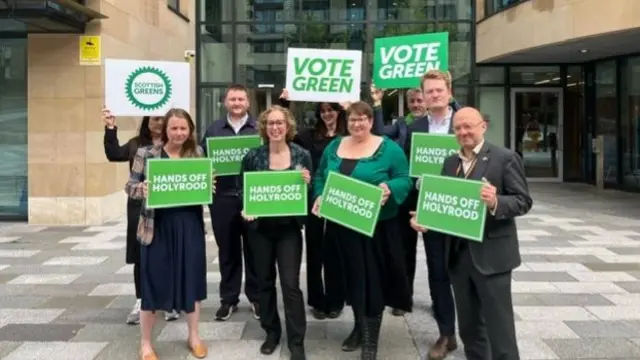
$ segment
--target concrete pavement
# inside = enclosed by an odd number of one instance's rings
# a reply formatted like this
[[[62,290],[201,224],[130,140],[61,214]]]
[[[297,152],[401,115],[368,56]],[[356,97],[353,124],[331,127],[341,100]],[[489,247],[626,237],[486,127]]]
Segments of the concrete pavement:
[[[640,199],[637,195],[612,192],[596,193],[585,186],[533,184],[534,210],[519,221],[523,264],[513,275],[514,304],[522,359],[640,359],[640,220]],[[29,359],[88,360],[99,359],[137,359],[139,327],[123,324],[134,301],[131,268],[124,265],[124,222],[115,222],[101,227],[41,227],[24,225],[0,226],[0,359],[22,360]],[[244,299],[239,312],[224,324],[212,321],[217,305],[217,288],[220,277],[217,271],[216,248],[212,238],[208,238],[209,281],[209,299],[205,302],[201,327],[203,337],[210,347],[209,359],[288,359],[288,351],[281,346],[272,357],[259,356],[263,333]],[[429,299],[424,250],[419,246],[420,259],[416,283],[415,311],[403,318],[385,315],[379,359],[417,359],[425,356],[428,346],[437,336],[435,323],[428,313]],[[340,341],[350,332],[351,314],[348,308],[340,319],[319,322],[308,316],[307,352],[309,359],[359,359],[359,353],[341,353]],[[184,318],[168,324],[159,318],[155,331],[157,352],[161,359],[189,359],[185,345],[186,323]],[[461,350],[449,358],[464,359]],[[303,265],[302,282],[305,291],[305,270]]]

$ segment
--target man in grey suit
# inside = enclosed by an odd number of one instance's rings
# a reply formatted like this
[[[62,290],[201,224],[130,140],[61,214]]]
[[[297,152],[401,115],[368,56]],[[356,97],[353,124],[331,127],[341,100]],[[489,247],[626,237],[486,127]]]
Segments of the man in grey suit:
[[[442,175],[484,181],[485,185],[478,196],[487,206],[488,211],[483,242],[474,242],[444,234],[436,237],[445,242],[445,250],[447,265],[454,290],[460,336],[463,343],[466,358],[472,360],[519,360],[519,352],[516,338],[511,290],[511,274],[521,263],[515,217],[526,214],[531,209],[532,204],[521,158],[511,150],[490,144],[483,139],[487,124],[476,109],[468,107],[460,109],[454,116],[453,125],[455,134],[461,147],[459,153],[448,157],[443,164]],[[429,230],[417,225],[414,215],[409,222],[418,231],[425,232]],[[431,241],[437,241],[432,236]]]

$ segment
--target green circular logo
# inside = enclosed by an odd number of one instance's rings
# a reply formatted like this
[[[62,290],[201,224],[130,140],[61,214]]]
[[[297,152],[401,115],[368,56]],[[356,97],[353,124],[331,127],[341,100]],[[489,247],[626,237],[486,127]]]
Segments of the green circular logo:
[[[129,75],[125,84],[125,89],[128,100],[137,108],[147,111],[157,110],[167,104],[172,94],[172,86],[171,81],[165,72],[155,67],[145,66],[137,69]]]

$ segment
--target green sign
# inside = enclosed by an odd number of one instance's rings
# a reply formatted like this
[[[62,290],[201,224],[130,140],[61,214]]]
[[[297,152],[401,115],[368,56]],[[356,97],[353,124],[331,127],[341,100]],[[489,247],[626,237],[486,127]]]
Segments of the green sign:
[[[164,208],[182,206],[211,204],[213,200],[212,177],[213,170],[211,160],[204,158],[185,158],[181,159],[148,159],[146,167],[146,179],[148,183],[147,208]]]
[[[207,143],[208,156],[212,161],[216,176],[237,175],[240,173],[242,158],[252,149],[262,145],[262,138],[258,135],[251,135],[247,136],[210,137],[206,139]]]
[[[322,195],[319,211],[319,216],[355,231],[371,237],[373,236],[381,207],[383,192],[382,188],[367,183],[335,172],[330,172],[327,179]]]
[[[361,71],[354,68],[354,60],[346,58],[329,58],[305,56],[297,56],[293,58],[294,77],[293,80],[293,90],[299,91],[324,92],[332,92],[349,93],[353,91],[354,83],[354,71]]]
[[[479,181],[470,180],[454,177],[423,175],[421,181],[420,189],[416,213],[416,222],[430,231],[435,231],[479,242],[483,241],[486,213],[486,204],[480,200],[480,194],[483,183]]]
[[[260,172],[245,172],[243,186],[243,210],[247,216],[258,217],[301,216],[306,216],[308,213],[308,205],[307,201],[308,190],[307,185],[304,181],[301,171],[262,171]]]
[[[448,157],[453,154],[457,153],[460,147],[454,135],[442,134],[414,133],[412,135],[410,154],[410,167],[409,172],[411,177],[419,177],[425,174],[432,175],[440,175],[444,161]]]
[[[165,106],[171,97],[172,91],[172,84],[168,75],[163,71],[157,68],[149,66],[145,66],[136,69],[128,76],[125,85],[125,90],[127,98],[131,104],[140,109],[147,111],[153,111]]]
[[[374,45],[373,81],[377,88],[414,88],[420,86],[420,78],[428,71],[433,69],[448,70],[448,51],[449,38],[447,32],[440,33],[433,33],[382,38],[375,38]]]

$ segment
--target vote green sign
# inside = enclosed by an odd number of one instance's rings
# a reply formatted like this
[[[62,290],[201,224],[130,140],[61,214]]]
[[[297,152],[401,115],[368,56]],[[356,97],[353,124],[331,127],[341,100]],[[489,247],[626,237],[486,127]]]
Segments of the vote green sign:
[[[418,201],[416,212],[416,222],[430,231],[435,231],[482,243],[483,238],[487,211],[486,206],[480,199],[480,192],[483,185],[482,181],[476,181],[453,177],[430,175],[422,175]]]
[[[250,135],[246,136],[211,137],[206,139],[207,145],[208,156],[212,161],[216,176],[237,175],[240,173],[241,165],[242,160],[248,151],[262,145],[262,140],[260,136],[256,135]]]
[[[383,192],[382,188],[355,179],[335,172],[330,172],[326,181],[321,200],[319,211],[320,216],[350,229],[368,236],[373,237],[381,207],[381,203]]]
[[[146,179],[148,183],[148,191],[146,205],[148,209],[211,204],[213,200],[212,177],[213,170],[211,160],[204,158],[185,158],[181,159],[148,159],[146,167]]]
[[[306,216],[308,213],[308,191],[307,184],[304,182],[301,171],[262,171],[260,172],[245,172],[243,176],[243,209],[246,215],[256,217],[299,216]]]
[[[362,52],[351,50],[310,49],[300,48],[288,48],[287,59],[286,87],[289,94],[289,100],[296,101],[315,101],[338,102],[359,100],[360,91]]]
[[[375,38],[374,43],[373,81],[377,88],[414,88],[420,86],[420,78],[428,71],[433,69],[448,70],[448,47],[449,42],[448,33],[441,32],[433,33],[381,38]]]
[[[424,174],[435,175],[440,175],[444,161],[448,157],[453,154],[457,153],[460,147],[454,135],[442,134],[414,133],[412,135],[410,154],[410,167],[409,171],[411,177],[419,177]]]

